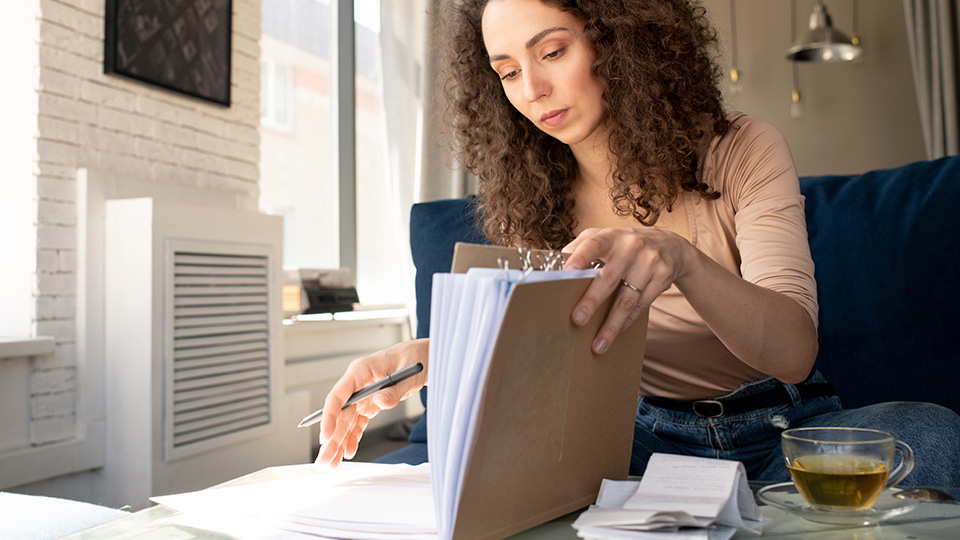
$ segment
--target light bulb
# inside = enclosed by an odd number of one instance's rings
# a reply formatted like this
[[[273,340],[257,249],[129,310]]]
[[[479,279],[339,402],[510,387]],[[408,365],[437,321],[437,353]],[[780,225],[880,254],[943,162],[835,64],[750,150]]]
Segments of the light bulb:
[[[739,71],[736,67],[732,67],[730,71],[730,81],[731,79],[730,93],[734,95],[742,93],[742,86],[740,82],[740,75]]]
[[[803,115],[800,93],[798,89],[794,88],[792,91],[792,100],[790,112],[791,117],[795,119],[801,118]]]

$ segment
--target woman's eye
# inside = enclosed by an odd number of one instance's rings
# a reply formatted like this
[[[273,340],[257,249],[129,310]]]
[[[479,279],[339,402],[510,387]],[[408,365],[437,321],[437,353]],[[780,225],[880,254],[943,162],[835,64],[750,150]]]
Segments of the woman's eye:
[[[514,78],[519,72],[519,70],[513,70],[501,76],[501,81],[506,80]]]
[[[552,59],[556,58],[562,54],[564,52],[565,48],[561,48],[557,50],[547,54],[544,57],[544,59]]]

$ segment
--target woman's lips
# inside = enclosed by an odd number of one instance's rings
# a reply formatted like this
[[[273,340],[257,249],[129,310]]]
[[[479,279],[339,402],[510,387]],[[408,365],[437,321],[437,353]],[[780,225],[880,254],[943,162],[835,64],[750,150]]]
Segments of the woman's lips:
[[[557,110],[551,111],[541,116],[541,122],[552,128],[562,122],[565,118],[569,109],[563,109],[561,110]]]

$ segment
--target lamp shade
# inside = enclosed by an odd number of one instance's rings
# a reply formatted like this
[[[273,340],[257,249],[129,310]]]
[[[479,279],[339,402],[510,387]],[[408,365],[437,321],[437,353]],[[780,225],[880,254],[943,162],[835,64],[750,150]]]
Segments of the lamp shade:
[[[849,37],[833,28],[831,18],[823,2],[818,2],[815,6],[810,18],[809,28],[800,41],[786,52],[787,59],[793,61],[820,62],[837,62],[850,61],[859,57],[861,53],[861,48],[853,43]]]

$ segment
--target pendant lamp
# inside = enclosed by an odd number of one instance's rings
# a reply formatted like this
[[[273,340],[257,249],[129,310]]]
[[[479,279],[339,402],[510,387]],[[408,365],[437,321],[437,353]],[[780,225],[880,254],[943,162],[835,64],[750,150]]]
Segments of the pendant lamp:
[[[833,27],[831,18],[822,0],[818,0],[810,17],[809,29],[795,45],[786,51],[786,59],[797,62],[841,62],[854,60],[860,56],[859,38],[855,35],[853,40]]]

